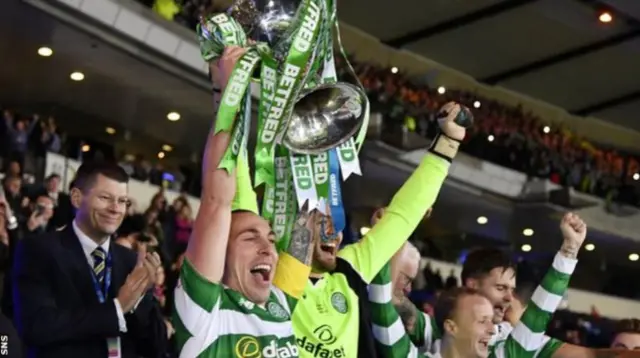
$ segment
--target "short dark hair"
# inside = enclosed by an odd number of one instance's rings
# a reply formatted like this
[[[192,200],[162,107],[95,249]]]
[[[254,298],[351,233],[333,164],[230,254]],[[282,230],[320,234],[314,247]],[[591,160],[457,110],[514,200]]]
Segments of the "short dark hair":
[[[513,269],[515,273],[517,269],[517,264],[513,261],[508,253],[497,248],[479,248],[472,251],[468,254],[464,263],[461,275],[462,285],[466,284],[468,278],[477,279],[482,278],[489,274],[494,268],[501,268],[505,271],[508,269]]]
[[[463,287],[458,287],[447,290],[441,293],[435,304],[434,311],[436,326],[443,335],[444,333],[444,322],[453,317],[458,307],[458,304],[461,299],[467,296],[475,295],[479,295],[478,291],[474,289],[461,286]]]
[[[93,185],[98,175],[101,175],[121,183],[126,183],[129,181],[129,177],[125,170],[116,163],[100,161],[96,161],[94,162],[88,162],[84,163],[78,168],[73,183],[73,188],[77,188],[81,190],[87,190]]]
[[[640,320],[633,318],[631,319],[623,319],[617,322],[615,326],[615,335],[623,333],[627,333],[640,334]]]

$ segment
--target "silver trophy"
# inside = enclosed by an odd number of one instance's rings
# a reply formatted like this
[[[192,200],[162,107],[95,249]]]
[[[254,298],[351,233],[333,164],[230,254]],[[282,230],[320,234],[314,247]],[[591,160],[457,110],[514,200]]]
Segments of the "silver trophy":
[[[281,143],[293,152],[304,154],[319,154],[338,146],[346,141],[356,133],[364,121],[366,96],[360,86],[344,82],[326,84],[303,91],[295,103]],[[290,46],[292,37],[292,25],[297,19],[301,0],[236,0],[229,11],[231,16],[241,24],[251,39],[268,43],[274,53],[276,59],[282,61]],[[319,74],[310,74],[310,76],[319,76]]]

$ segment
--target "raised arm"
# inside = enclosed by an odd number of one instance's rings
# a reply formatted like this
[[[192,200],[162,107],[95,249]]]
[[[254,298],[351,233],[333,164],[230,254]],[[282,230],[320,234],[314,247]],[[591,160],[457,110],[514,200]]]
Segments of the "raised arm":
[[[586,225],[576,214],[568,213],[562,219],[560,227],[564,240],[560,250],[556,255],[550,269],[546,274],[531,298],[520,320],[516,325],[510,335],[504,343],[504,347],[499,346],[503,343],[498,344],[498,349],[504,349],[508,357],[535,357],[549,340],[544,334],[545,330],[568,287],[569,281],[577,263],[577,254],[586,237]]]
[[[220,282],[223,272],[231,220],[231,209],[236,190],[236,169],[229,173],[223,169],[218,169],[222,157],[230,142],[230,133],[222,132],[214,134],[213,129],[209,134],[204,152],[202,168],[202,189],[200,206],[195,220],[185,256],[197,272],[210,282]],[[211,65],[211,70],[223,93],[230,74],[235,64],[246,50],[238,47],[230,47],[225,49],[222,57]],[[247,160],[241,154],[237,160]]]
[[[396,194],[380,220],[358,243],[348,246],[339,252],[338,256],[347,261],[366,283],[370,283],[373,278],[384,265],[411,235],[428,210],[434,203],[446,176],[451,162],[457,153],[458,147],[465,134],[465,129],[454,122],[463,109],[460,105],[453,103],[448,103],[442,108],[439,122],[442,133],[437,136],[423,161]]]

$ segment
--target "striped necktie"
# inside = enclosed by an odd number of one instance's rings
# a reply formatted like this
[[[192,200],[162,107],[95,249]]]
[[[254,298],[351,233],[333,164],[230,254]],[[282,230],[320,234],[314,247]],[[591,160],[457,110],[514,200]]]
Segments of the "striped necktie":
[[[94,264],[93,265],[93,269],[95,277],[99,284],[101,290],[104,290],[105,269],[106,259],[106,254],[105,250],[101,247],[97,247],[92,253],[91,255],[93,259]]]

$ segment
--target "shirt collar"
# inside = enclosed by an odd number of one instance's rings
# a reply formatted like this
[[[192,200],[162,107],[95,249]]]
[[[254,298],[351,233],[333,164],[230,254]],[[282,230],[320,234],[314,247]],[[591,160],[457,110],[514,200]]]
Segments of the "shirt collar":
[[[85,234],[81,230],[76,223],[75,219],[72,223],[73,229],[80,242],[83,249],[85,255],[90,256],[93,252],[99,245]],[[109,253],[110,238],[108,238],[101,246],[105,252],[105,253]]]

